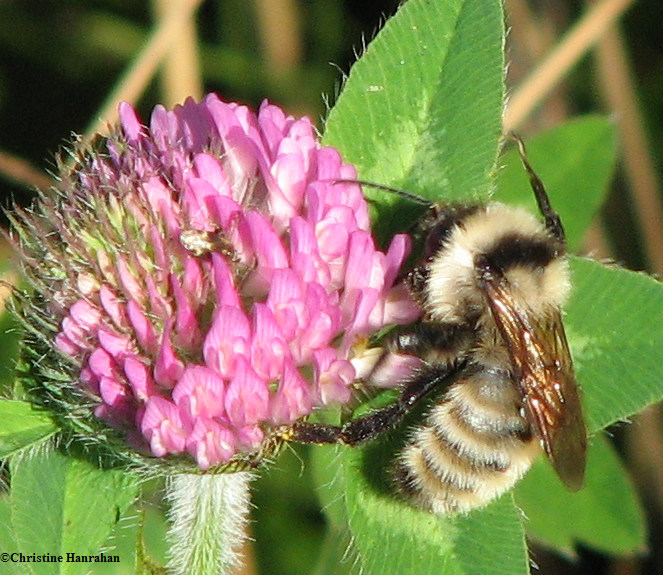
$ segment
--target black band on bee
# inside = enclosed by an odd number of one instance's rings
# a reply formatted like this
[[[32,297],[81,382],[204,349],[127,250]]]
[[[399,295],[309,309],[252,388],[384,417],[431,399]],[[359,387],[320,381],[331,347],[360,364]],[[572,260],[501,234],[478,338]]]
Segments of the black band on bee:
[[[485,415],[472,410],[462,409],[457,403],[449,408],[448,414],[451,419],[456,425],[461,427],[467,435],[478,434],[482,436],[482,440],[488,444],[502,442],[518,441],[524,443],[531,441],[533,437],[531,428],[523,418],[514,418],[508,421],[491,422],[491,425],[486,425]]]
[[[444,426],[432,424],[430,426],[429,441],[427,442],[428,452],[434,457],[439,460],[444,458],[443,454],[454,459],[450,466],[461,469],[468,467],[476,471],[484,470],[495,471],[506,471],[511,463],[503,457],[499,457],[500,453],[498,450],[494,450],[490,457],[481,457],[470,450],[465,446],[451,440]],[[436,444],[437,453],[432,453],[432,446]],[[483,434],[476,434],[478,437]],[[486,440],[483,436],[481,439]]]
[[[542,268],[561,255],[559,246],[547,239],[541,239],[515,234],[510,234],[503,237],[495,244],[491,250],[478,256],[477,267],[481,269],[487,265],[493,269],[504,271],[517,266],[523,266],[535,268]]]

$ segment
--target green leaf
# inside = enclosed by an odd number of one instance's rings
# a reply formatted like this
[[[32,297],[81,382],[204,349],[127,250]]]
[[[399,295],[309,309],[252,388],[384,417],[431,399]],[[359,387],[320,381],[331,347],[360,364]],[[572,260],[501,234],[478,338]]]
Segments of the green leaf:
[[[338,529],[332,526],[327,532],[322,548],[318,556],[318,560],[314,568],[310,572],[314,575],[353,575],[357,573],[351,550],[352,546],[350,535],[347,529]]]
[[[566,231],[571,251],[578,249],[584,234],[603,201],[614,168],[616,156],[616,132],[613,124],[606,118],[599,116],[586,116],[558,126],[526,142],[528,159],[534,170],[541,179],[549,194],[553,208],[559,213]],[[526,174],[515,146],[502,157],[503,168],[499,172],[497,180],[498,191],[495,198],[500,201],[526,207],[536,214],[538,209]]]
[[[343,482],[338,480],[338,471],[341,464],[341,455],[345,448],[341,446],[331,445],[333,446],[316,446],[311,455],[313,479],[316,486],[316,494],[326,517],[334,528],[343,529],[347,524],[347,514],[345,504],[345,494]]]
[[[494,0],[450,0],[443,2],[409,0],[387,23],[352,69],[342,93],[328,117],[323,141],[340,149],[345,160],[354,163],[361,179],[399,187],[431,199],[443,197],[450,199],[466,198],[473,195],[487,195],[498,149],[503,101],[503,52],[504,32],[501,2]],[[386,230],[411,222],[410,214],[402,212],[403,199],[365,187],[365,194],[381,208],[377,236],[382,237]]]
[[[0,459],[4,459],[21,450],[41,442],[56,433],[57,428],[51,418],[45,414],[34,410],[29,403],[20,401],[6,400],[0,400]]]
[[[11,524],[7,519],[10,515],[11,511],[9,497],[2,495],[0,498],[0,517],[3,519],[0,522],[0,549],[3,552],[11,553],[17,550],[17,546],[11,528]],[[25,572],[21,568],[21,564],[10,561],[2,564],[2,571],[3,575],[17,575]]]
[[[629,417],[651,404],[663,399],[663,363],[660,358],[663,347],[663,284],[646,275],[604,265],[593,261],[574,258],[572,262],[573,293],[566,310],[566,331],[573,354],[577,377],[584,396],[584,406],[588,429],[592,432]]]
[[[464,516],[457,517],[458,536],[455,546],[459,559],[468,575],[508,575],[529,574],[529,559],[519,510],[515,507],[511,494],[507,494],[484,508]]]
[[[515,489],[516,501],[522,508],[527,518],[526,526],[528,535],[569,555],[573,555],[574,545],[579,542],[604,552],[618,554],[632,553],[645,550],[646,539],[643,513],[632,486],[628,480],[623,466],[613,448],[603,435],[598,435],[593,438],[588,454],[588,464],[585,487],[577,493],[570,493],[564,488],[545,458],[540,457],[526,476]]]
[[[88,462],[64,456],[53,450],[45,450],[36,455],[12,461],[11,522],[18,550],[24,553],[46,553],[65,556],[71,552],[81,555],[97,554],[119,518],[136,496],[138,488],[136,478],[125,470],[100,470]],[[78,574],[89,572],[90,563],[65,563],[36,563],[32,567],[32,573]]]
[[[168,552],[167,529],[168,522],[165,517],[163,505],[159,505],[164,488],[163,481],[141,482],[141,501],[136,502],[125,512],[121,521],[116,525],[111,534],[101,547],[111,553],[120,557],[120,563],[94,564],[94,575],[166,575],[166,569],[159,566],[166,565]]]

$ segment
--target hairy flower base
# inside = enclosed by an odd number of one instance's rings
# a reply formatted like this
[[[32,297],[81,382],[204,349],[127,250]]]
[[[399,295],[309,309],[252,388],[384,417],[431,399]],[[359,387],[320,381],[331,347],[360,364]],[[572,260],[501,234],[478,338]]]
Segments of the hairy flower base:
[[[21,315],[33,336],[27,352],[42,359],[28,386],[77,438],[102,443],[114,437],[124,451],[160,457],[190,456],[201,469],[260,459],[273,449],[269,431],[309,415],[316,407],[347,402],[359,367],[352,346],[386,324],[411,322],[418,313],[405,294],[391,288],[410,246],[407,236],[396,236],[385,254],[376,248],[370,232],[367,206],[358,185],[345,183],[357,177],[353,167],[343,163],[336,150],[318,145],[310,120],[287,117],[279,108],[264,103],[258,114],[210,94],[200,104],[191,100],[171,111],[156,107],[148,127],[142,125],[130,105],[120,105],[121,124],[109,136],[73,150],[74,168],[60,167],[60,182],[52,192],[41,194],[34,209],[14,216],[24,268],[34,292],[22,298]]]

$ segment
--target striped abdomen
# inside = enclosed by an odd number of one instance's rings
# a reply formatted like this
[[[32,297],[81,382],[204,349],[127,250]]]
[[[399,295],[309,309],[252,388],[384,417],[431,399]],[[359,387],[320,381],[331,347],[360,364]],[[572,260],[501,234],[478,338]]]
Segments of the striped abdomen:
[[[439,514],[465,512],[486,504],[513,486],[529,468],[540,449],[538,440],[532,437],[529,423],[521,414],[521,398],[513,382],[505,371],[487,368],[470,374],[453,385],[428,415],[425,423],[414,430],[408,443],[398,458],[395,478],[400,488],[415,504]]]

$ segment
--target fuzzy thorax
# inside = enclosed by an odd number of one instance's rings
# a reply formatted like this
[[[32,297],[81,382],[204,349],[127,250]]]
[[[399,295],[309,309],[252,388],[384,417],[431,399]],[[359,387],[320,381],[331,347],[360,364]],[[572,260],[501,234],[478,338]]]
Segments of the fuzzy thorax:
[[[517,304],[534,317],[549,316],[552,310],[559,309],[567,299],[570,290],[569,273],[564,247],[550,235],[543,222],[523,209],[491,202],[459,221],[447,232],[440,248],[430,261],[424,301],[426,311],[431,320],[447,323],[466,323],[471,315],[480,316],[484,306],[484,296],[481,289],[481,262],[488,262],[493,270],[499,270],[506,281]]]

